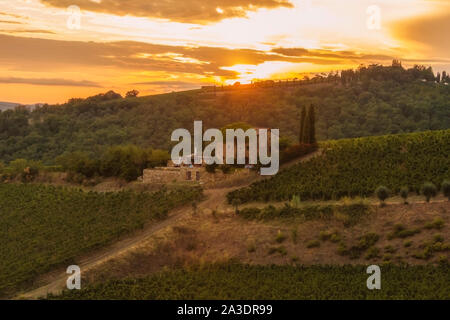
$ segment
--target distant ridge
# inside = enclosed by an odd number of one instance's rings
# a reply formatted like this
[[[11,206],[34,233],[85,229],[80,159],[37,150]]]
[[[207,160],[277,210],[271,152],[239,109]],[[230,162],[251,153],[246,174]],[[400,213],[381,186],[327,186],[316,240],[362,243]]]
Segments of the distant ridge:
[[[2,111],[11,110],[17,107],[23,105],[23,104],[18,103],[4,102],[0,102],[0,110]],[[25,105],[26,108],[30,110],[33,110],[35,107],[43,105],[44,104],[38,103],[36,104],[31,104]]]
[[[4,102],[0,102],[0,110],[4,111],[6,110],[13,109],[21,104],[16,103]]]

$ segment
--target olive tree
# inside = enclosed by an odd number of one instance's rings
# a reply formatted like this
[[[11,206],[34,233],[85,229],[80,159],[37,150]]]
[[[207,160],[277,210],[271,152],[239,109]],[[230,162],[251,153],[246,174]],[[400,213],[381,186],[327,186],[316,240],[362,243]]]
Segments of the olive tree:
[[[444,182],[442,184],[442,191],[445,197],[446,196],[450,202],[450,180],[444,180]]]
[[[385,204],[385,200],[389,197],[390,193],[390,191],[387,187],[383,186],[379,186],[376,190],[375,193],[377,197],[380,201],[381,206],[384,206]]]
[[[400,190],[400,195],[403,199],[404,200],[404,204],[408,204],[408,203],[407,199],[409,194],[409,190],[408,187],[402,187]]]
[[[426,182],[422,187],[422,194],[426,197],[426,201],[429,202],[431,198],[436,196],[437,194],[437,188],[434,184],[430,182]]]

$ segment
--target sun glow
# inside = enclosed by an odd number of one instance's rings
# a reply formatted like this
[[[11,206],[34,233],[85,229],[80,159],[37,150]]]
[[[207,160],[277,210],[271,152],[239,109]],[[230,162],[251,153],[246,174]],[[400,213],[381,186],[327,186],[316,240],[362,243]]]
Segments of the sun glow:
[[[95,1],[94,7],[81,7],[81,27],[78,31],[67,28],[68,11],[63,0],[0,1],[0,33],[5,50],[0,50],[1,76],[0,100],[23,102],[41,101],[62,102],[73,96],[84,96],[105,88],[125,92],[136,87],[146,93],[163,92],[192,87],[199,83],[216,82],[230,84],[235,82],[248,83],[256,79],[287,79],[300,78],[304,75],[353,68],[361,64],[380,63],[387,64],[394,58],[403,60],[405,64],[429,64],[438,71],[450,66],[447,41],[433,32],[444,34],[450,32],[445,13],[450,11],[449,1],[405,0],[377,0],[381,15],[381,27],[378,31],[367,28],[367,8],[374,3],[368,0],[346,0],[344,6],[342,1],[332,0],[311,1],[307,0],[291,0],[287,6],[258,6],[249,0],[246,6],[234,7],[227,1],[206,2],[201,8],[189,6],[191,0],[174,4],[168,10],[163,1],[151,3],[157,9],[146,16],[141,13],[148,6],[118,7],[116,13],[106,6],[107,1]],[[60,90],[44,84],[49,82],[45,79],[61,79]],[[153,83],[141,88],[135,84],[144,82]],[[146,0],[134,0],[138,4],[147,4]],[[94,83],[94,87],[86,87],[87,83]],[[39,99],[40,92],[46,96]],[[43,84],[36,84],[38,78]],[[72,87],[67,85],[71,79]],[[139,78],[144,73],[145,79]]]

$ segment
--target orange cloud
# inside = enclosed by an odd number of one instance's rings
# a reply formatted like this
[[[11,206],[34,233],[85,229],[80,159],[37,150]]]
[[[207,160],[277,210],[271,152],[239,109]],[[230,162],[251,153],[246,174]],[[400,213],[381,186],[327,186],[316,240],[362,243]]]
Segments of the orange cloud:
[[[405,43],[406,47],[410,47],[428,55],[435,56],[448,57],[450,50],[450,13],[446,12],[443,13],[418,17],[406,20],[398,21],[392,25],[392,33],[395,38]]]
[[[388,55],[374,54],[359,54],[354,52],[348,51],[337,51],[321,49],[311,50],[306,49],[302,48],[275,48],[271,51],[285,56],[294,57],[313,57],[323,59],[332,59],[329,64],[338,63],[341,61],[353,61],[356,63],[363,61],[364,62],[391,61],[393,60],[393,57]]]
[[[90,81],[79,81],[64,79],[48,79],[28,78],[6,77],[0,77],[0,83],[7,84],[30,84],[34,85],[53,86],[64,86],[87,87],[101,87],[100,85],[94,82]]]
[[[291,56],[251,49],[231,49],[216,47],[192,47],[161,45],[151,44],[139,42],[125,41],[102,43],[75,41],[65,41],[0,35],[0,42],[4,45],[0,53],[0,62],[5,66],[24,71],[57,72],[63,69],[67,71],[76,70],[81,67],[112,68],[125,70],[148,71],[162,71],[170,73],[187,73],[208,76],[215,76],[229,78],[234,78],[239,74],[235,71],[223,69],[223,67],[230,67],[236,65],[256,65],[271,61],[278,61],[296,63],[311,63],[324,65],[339,64],[340,60],[317,57],[312,52],[306,57]]]
[[[216,22],[227,18],[240,17],[246,17],[247,12],[256,10],[262,8],[267,8],[271,9],[281,7],[286,7],[291,8],[294,6],[287,0],[187,0],[160,0],[156,1],[142,0],[105,0],[100,1],[84,0],[40,0],[45,4],[61,8],[66,8],[72,5],[77,5],[83,10],[112,14],[122,16],[129,15],[143,17],[158,18],[167,19],[173,21],[186,23],[205,24]]]

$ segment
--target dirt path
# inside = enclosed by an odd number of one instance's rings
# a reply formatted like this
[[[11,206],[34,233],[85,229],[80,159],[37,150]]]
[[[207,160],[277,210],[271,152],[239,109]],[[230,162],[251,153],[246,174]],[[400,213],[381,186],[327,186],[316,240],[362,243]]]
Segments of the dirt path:
[[[150,225],[128,237],[104,248],[98,251],[93,252],[79,259],[76,264],[80,267],[82,273],[86,272],[107,261],[135,249],[148,240],[157,232],[163,229],[175,224],[182,219],[188,217],[192,214],[192,210],[191,206],[185,206],[171,212],[168,218],[156,224]],[[66,283],[68,276],[62,268],[42,276],[36,281],[38,288],[19,295],[14,299],[37,299],[45,297],[49,294],[58,294],[66,287]],[[235,188],[228,188],[226,189],[214,189],[205,191],[206,200],[202,202],[198,205],[198,210],[210,208],[222,207],[226,206],[226,194]]]
[[[171,212],[166,220],[158,223],[147,226],[142,230],[135,233],[117,242],[99,250],[93,252],[77,260],[77,265],[80,267],[82,274],[100,265],[109,260],[113,259],[139,247],[146,242],[159,231],[174,225],[182,219],[189,218],[192,213],[192,206],[185,206]],[[69,275],[66,274],[65,269],[58,269],[39,277],[35,282],[37,288],[19,295],[14,299],[36,299],[45,297],[49,294],[59,294],[66,286],[66,282]],[[198,210],[202,210],[207,209],[212,210],[217,209],[222,210],[229,206],[226,203],[226,195],[235,189],[243,187],[249,183],[248,181],[240,185],[228,188],[212,189],[205,190],[206,200],[198,204]],[[300,162],[304,162],[321,154],[319,151],[284,165],[283,168],[290,165]]]

